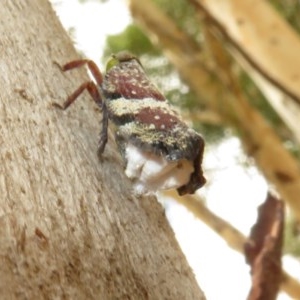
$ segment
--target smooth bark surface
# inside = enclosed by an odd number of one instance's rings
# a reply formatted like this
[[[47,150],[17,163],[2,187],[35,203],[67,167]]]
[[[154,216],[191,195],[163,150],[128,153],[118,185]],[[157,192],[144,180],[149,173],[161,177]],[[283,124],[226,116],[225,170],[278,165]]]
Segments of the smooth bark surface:
[[[224,31],[236,44],[249,62],[264,76],[292,97],[300,104],[300,64],[299,60],[300,40],[298,35],[267,1],[263,0],[224,0],[221,2],[218,0],[197,0],[199,4],[203,5],[215,19],[222,26]]]
[[[221,2],[217,0],[191,0],[198,3],[200,11],[205,11],[214,25],[218,27],[219,32],[227,42],[227,48],[229,48],[236,58],[258,86],[267,99],[292,132],[300,143],[300,133],[298,124],[300,116],[300,62],[298,58],[300,49],[300,38],[296,31],[279,15],[268,1],[260,0],[226,0]]]
[[[54,109],[51,102],[61,102],[87,78],[85,70],[76,70],[63,74],[56,63],[62,64],[78,57],[69,38],[62,28],[49,3],[45,0],[21,1],[3,0],[0,7],[1,90],[0,95],[0,236],[0,299],[204,299],[192,272],[179,248],[162,209],[155,199],[150,197],[139,199],[132,197],[129,182],[124,175],[121,160],[111,139],[100,163],[96,155],[99,126],[101,115],[86,93],[68,111],[64,112]]]
[[[235,82],[229,83],[233,86],[231,90],[212,79],[201,61],[201,50],[199,46],[194,43],[186,33],[180,31],[173,20],[165,14],[154,4],[150,0],[141,2],[137,0],[130,0],[130,8],[134,17],[149,34],[154,40],[159,42],[167,56],[178,70],[180,74],[194,91],[211,109],[215,111],[223,117],[224,121],[231,125],[239,132],[242,143],[249,155],[254,158],[257,166],[269,182],[275,186],[281,197],[290,207],[297,218],[300,219],[300,204],[299,200],[300,188],[300,170],[298,161],[286,149],[276,133],[256,108],[249,103],[238,86],[234,86]],[[234,181],[231,188],[236,188]]]

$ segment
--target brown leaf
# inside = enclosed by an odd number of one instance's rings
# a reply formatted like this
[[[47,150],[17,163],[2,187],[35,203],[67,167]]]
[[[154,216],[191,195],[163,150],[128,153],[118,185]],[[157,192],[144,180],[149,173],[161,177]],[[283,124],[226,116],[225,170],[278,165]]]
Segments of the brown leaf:
[[[245,244],[244,249],[247,263],[251,266],[252,286],[247,300],[272,300],[276,299],[282,277],[281,268],[281,260],[283,237],[284,211],[284,206],[283,202],[277,199],[269,193],[265,202],[258,208],[258,216],[256,224],[252,227],[249,240]]]

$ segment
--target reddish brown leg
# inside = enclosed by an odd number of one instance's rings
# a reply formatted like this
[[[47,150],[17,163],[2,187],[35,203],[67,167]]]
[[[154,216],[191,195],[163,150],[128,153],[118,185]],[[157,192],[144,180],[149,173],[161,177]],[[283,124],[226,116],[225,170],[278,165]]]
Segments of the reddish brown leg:
[[[98,67],[93,61],[86,59],[82,59],[78,60],[75,60],[68,63],[63,66],[61,70],[66,71],[86,65],[93,76],[95,80],[99,86],[102,84],[103,78],[102,74]]]
[[[65,103],[62,106],[54,102],[54,106],[65,110],[66,109],[74,102],[85,89],[87,90],[95,102],[101,107],[102,107],[102,101],[101,96],[97,87],[95,83],[91,81],[84,83],[73,93],[73,94],[69,96]],[[70,62],[66,64],[62,67],[62,71],[66,71],[83,66],[83,65],[87,65],[87,66],[94,78],[96,82],[99,86],[102,84],[103,78],[102,74],[98,67],[97,66],[93,61],[85,59],[81,59],[79,60],[75,60]]]
[[[87,90],[95,102],[102,108],[102,99],[98,89],[95,83],[91,81],[87,82],[86,82],[80,85],[79,88],[74,91],[67,99],[63,104],[64,105],[61,105],[57,103],[53,103],[54,106],[64,110],[68,108],[79,96],[85,89]]]
[[[102,109],[103,114],[102,123],[102,129],[100,135],[98,150],[98,154],[100,157],[104,150],[108,137],[107,131],[108,129],[108,112],[104,102],[102,100],[101,95],[97,86],[93,81],[89,81],[82,84],[69,96],[65,102],[61,105],[57,103],[53,103],[54,106],[64,110],[68,108],[80,95],[84,90],[87,90],[93,99]],[[102,73],[94,62],[90,60],[83,59],[79,60],[72,61],[68,63],[62,67],[62,71],[67,71],[76,68],[80,67],[86,64],[88,68],[93,76],[96,82],[99,86],[102,84],[103,78]]]

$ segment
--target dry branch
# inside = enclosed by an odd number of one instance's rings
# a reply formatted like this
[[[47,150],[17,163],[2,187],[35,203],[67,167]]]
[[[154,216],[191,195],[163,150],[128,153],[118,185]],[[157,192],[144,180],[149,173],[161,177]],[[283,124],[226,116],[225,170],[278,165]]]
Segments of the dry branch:
[[[246,237],[229,223],[223,219],[219,217],[208,209],[201,199],[197,196],[189,196],[179,197],[176,193],[172,191],[162,193],[167,197],[170,197],[180,204],[184,205],[187,209],[193,213],[195,217],[202,221],[204,223],[220,236],[232,249],[244,255],[244,246],[247,241]],[[282,290],[288,294],[292,298],[298,299],[300,294],[300,283],[286,272],[283,270],[283,277],[281,287]]]
[[[271,6],[268,1],[262,0],[225,0],[221,2],[217,0],[196,0],[214,19],[234,44],[236,48],[257,71],[268,80],[296,101],[300,106],[300,63],[299,59],[300,45],[300,40],[298,35],[278,13]]]
[[[267,1],[254,1],[248,0],[238,1],[234,0],[218,1],[189,0],[209,21],[211,29],[215,31],[222,40],[223,45],[235,58],[243,67],[260,89],[266,98],[281,117],[300,143],[300,133],[298,123],[300,116],[300,65],[299,61],[300,41],[299,36],[290,26],[274,9]]]
[[[240,91],[224,85],[217,81],[212,79],[211,75],[204,66],[204,62],[200,60],[201,54],[201,50],[187,34],[179,30],[174,21],[149,0],[142,3],[137,0],[130,0],[130,8],[134,17],[149,34],[154,40],[159,42],[166,54],[192,89],[198,94],[200,99],[205,99],[207,105],[229,123],[240,133],[241,139],[244,146],[248,152],[255,160],[257,165],[270,183],[274,185],[281,196],[291,208],[294,214],[300,219],[300,204],[299,200],[300,190],[300,171],[298,162],[285,148],[275,132],[256,109],[250,105],[246,98]]]

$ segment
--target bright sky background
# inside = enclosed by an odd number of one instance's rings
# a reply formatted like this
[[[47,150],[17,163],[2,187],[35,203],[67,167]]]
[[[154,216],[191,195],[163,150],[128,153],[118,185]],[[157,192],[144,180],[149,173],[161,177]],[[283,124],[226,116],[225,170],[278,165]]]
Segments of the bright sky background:
[[[245,263],[244,257],[229,248],[224,241],[183,207],[171,200],[164,200],[166,212],[178,240],[187,258],[195,273],[196,277],[208,300],[215,300],[226,299],[237,300],[246,299],[251,284],[249,272],[249,268]],[[266,197],[267,187],[263,178],[253,166],[245,170],[241,163],[244,159],[238,138],[231,138],[217,147],[207,149],[204,163],[205,175],[208,180],[207,186],[199,191],[200,196],[206,199],[208,207],[216,214],[230,223],[244,234],[248,235],[250,229],[256,219],[257,207]],[[111,0],[102,4],[98,1],[91,1],[81,4],[76,0],[51,0],[63,24],[66,29],[75,28],[74,43],[77,48],[84,52],[86,56],[100,64],[100,59],[107,35],[121,32],[131,19],[125,2],[120,0]],[[288,271],[300,280],[299,270],[300,266],[299,262],[290,257],[286,257],[283,262]],[[290,298],[282,294],[278,299],[285,300]]]

